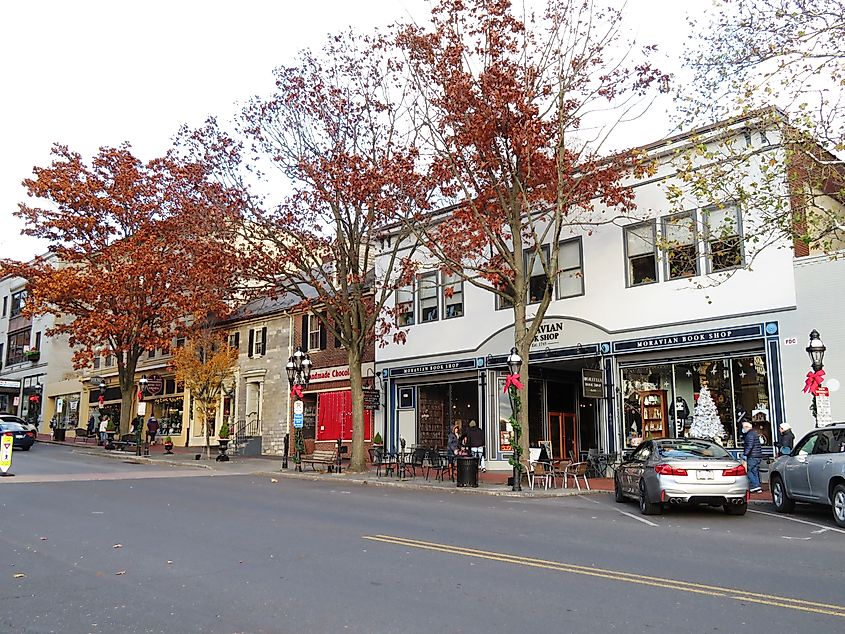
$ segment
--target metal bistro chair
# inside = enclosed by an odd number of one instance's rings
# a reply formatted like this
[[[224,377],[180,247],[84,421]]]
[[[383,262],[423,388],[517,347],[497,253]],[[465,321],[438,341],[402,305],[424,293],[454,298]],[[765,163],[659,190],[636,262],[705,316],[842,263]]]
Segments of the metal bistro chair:
[[[444,477],[443,478],[444,471],[450,470],[450,466],[445,458],[444,459],[436,449],[430,449],[427,454],[427,458],[428,464],[426,468],[426,473],[425,477],[427,481],[433,469],[436,473],[436,479],[443,481]]]
[[[373,463],[377,469],[377,477],[381,477],[383,468],[385,476],[389,475],[396,471],[396,461],[389,453],[385,452],[384,447],[375,447],[373,450]]]
[[[420,468],[421,472],[424,468],[424,462],[428,453],[428,449],[421,447],[415,447],[410,457],[406,462],[405,467],[406,472],[411,471],[413,477],[416,477],[416,468]]]
[[[564,488],[568,488],[568,481],[571,476],[579,491],[582,489],[579,481],[579,477],[583,478],[584,483],[587,490],[590,490],[590,486],[586,475],[588,467],[588,463],[586,462],[569,463],[564,469],[563,474],[563,478]]]

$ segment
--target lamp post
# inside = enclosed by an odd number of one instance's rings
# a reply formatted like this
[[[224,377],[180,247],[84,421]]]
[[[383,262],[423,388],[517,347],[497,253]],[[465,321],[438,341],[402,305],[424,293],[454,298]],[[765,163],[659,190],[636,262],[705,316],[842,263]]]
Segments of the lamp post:
[[[516,347],[512,347],[507,359],[507,365],[509,370],[504,389],[508,394],[510,400],[512,412],[510,422],[512,430],[511,444],[513,453],[510,461],[513,468],[512,491],[521,491],[521,449],[520,438],[521,426],[519,422],[519,415],[521,402],[518,391],[522,386],[519,379],[519,374],[523,361],[519,355]]]
[[[304,396],[303,389],[307,389],[310,378],[312,363],[307,353],[303,351],[300,346],[290,357],[286,367],[286,371],[291,390],[291,395],[296,399],[294,403],[301,402]],[[295,438],[294,442],[295,454],[294,461],[296,466],[295,470],[302,472],[301,461],[301,456],[304,451],[304,446],[301,429],[303,425],[303,412],[298,410],[295,405],[294,418]]]
[[[137,423],[135,432],[136,438],[136,455],[142,455],[141,441],[142,435],[142,430],[144,423],[143,415],[136,413],[136,417],[135,419]],[[139,402],[143,402],[143,401],[147,394],[148,379],[147,379],[146,375],[142,375],[138,382],[139,386]],[[140,415],[140,420],[137,419]]]
[[[811,393],[813,397],[811,406],[811,410],[815,420],[815,426],[818,427],[817,395],[822,383],[824,379],[823,361],[826,348],[820,338],[818,331],[814,329],[810,332],[809,339],[809,344],[805,350],[810,358],[812,371],[808,373],[803,391]]]

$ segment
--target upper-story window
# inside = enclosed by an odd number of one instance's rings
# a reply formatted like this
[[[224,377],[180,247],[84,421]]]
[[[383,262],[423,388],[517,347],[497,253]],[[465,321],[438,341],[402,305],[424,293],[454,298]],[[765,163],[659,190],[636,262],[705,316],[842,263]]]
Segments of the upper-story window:
[[[259,327],[250,329],[249,334],[249,345],[248,356],[262,356],[266,354],[267,327]]]
[[[656,221],[649,221],[624,228],[625,239],[625,247],[627,274],[627,286],[633,286],[656,282],[657,276]]]
[[[743,245],[741,219],[738,206],[733,205],[711,207],[704,210],[704,223],[708,255],[708,272],[716,272],[738,267],[743,264]]]
[[[412,284],[400,287],[396,291],[397,324],[401,327],[412,325],[415,323],[414,294],[414,288]]]
[[[463,282],[460,275],[442,272],[442,299],[445,319],[463,316],[464,312],[463,293]]]
[[[662,220],[662,231],[665,244],[666,272],[667,279],[673,279],[698,275],[698,256],[695,212],[686,212],[665,217]]]
[[[7,345],[7,350],[6,365],[21,363],[25,360],[24,352],[30,341],[31,332],[29,328],[24,330],[8,334]]]
[[[11,302],[10,317],[15,317],[22,313],[27,297],[27,291],[22,290],[11,294]]]
[[[327,341],[326,330],[319,317],[315,314],[303,314],[301,322],[302,338],[303,344],[302,346],[304,351],[310,351],[323,350],[327,348]]]
[[[548,262],[549,256],[549,248],[547,244],[542,247],[542,257],[533,251],[526,253],[526,268],[531,265],[531,270],[529,280],[529,291],[528,304],[539,303],[544,296],[545,290],[548,285],[548,277],[543,266],[542,258]]]
[[[419,276],[418,280],[420,319],[421,323],[435,321],[439,319],[438,304],[438,293],[437,272],[431,272]]]
[[[560,299],[577,296],[584,294],[583,262],[582,242],[580,237],[560,242],[558,258],[559,272],[557,278],[557,298]]]
[[[4,296],[3,298],[2,311],[2,317],[6,317],[8,309],[8,296]]]
[[[148,359],[154,359],[156,356],[156,349],[154,348],[147,351]]]
[[[229,347],[234,349],[239,350],[240,331],[236,331],[228,334],[228,343]]]

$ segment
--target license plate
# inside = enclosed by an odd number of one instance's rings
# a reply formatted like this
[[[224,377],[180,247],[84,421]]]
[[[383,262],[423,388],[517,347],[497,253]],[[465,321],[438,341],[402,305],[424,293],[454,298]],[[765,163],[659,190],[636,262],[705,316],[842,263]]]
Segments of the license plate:
[[[20,434],[21,435],[16,435],[15,438],[19,439],[23,439],[24,437],[24,435]]]
[[[696,475],[698,480],[713,480],[714,478],[713,472],[708,470],[698,470]]]

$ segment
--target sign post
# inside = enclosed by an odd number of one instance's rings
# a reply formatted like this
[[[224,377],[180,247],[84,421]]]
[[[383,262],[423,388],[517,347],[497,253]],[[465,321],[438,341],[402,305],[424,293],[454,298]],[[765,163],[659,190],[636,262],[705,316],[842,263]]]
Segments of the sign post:
[[[298,400],[294,402],[294,412],[293,423],[295,429],[302,429],[304,425],[304,404],[302,400]]]
[[[14,474],[8,472],[12,464],[13,442],[13,435],[10,433],[5,433],[0,439],[0,476],[13,476]]]

